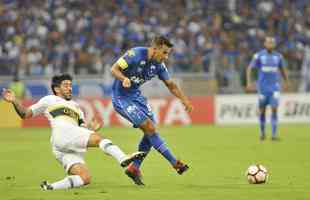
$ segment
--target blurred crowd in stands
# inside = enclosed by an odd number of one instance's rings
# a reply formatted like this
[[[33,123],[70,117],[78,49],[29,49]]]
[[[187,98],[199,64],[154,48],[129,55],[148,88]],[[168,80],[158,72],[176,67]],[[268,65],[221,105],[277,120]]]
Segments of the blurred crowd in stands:
[[[290,71],[301,71],[305,48],[310,45],[310,7],[309,0],[165,0],[1,0],[0,5],[0,75],[17,74],[21,76],[30,75],[39,76],[62,72],[71,72],[82,75],[87,74],[102,74],[107,72],[116,58],[128,48],[139,45],[148,45],[152,37],[156,34],[161,34],[169,36],[175,44],[175,48],[168,64],[173,72],[202,72],[217,78],[222,84],[234,84],[234,80],[243,80],[244,72],[254,52],[262,49],[263,39],[267,34],[275,36],[278,44],[277,48],[285,57]]]

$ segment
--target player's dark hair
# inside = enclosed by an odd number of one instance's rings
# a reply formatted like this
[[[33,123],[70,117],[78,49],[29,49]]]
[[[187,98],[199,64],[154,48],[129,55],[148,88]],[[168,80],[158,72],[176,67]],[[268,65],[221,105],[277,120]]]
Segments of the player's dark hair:
[[[158,35],[160,36],[155,36],[151,43],[152,46],[156,46],[156,47],[160,46],[165,45],[170,48],[174,47],[173,46],[173,45],[169,40],[168,38],[162,35]]]
[[[59,75],[54,75],[52,78],[51,84],[51,88],[54,94],[56,95],[55,87],[59,87],[61,85],[62,81],[67,80],[73,81],[71,80],[73,79],[71,75],[67,74],[61,74]]]

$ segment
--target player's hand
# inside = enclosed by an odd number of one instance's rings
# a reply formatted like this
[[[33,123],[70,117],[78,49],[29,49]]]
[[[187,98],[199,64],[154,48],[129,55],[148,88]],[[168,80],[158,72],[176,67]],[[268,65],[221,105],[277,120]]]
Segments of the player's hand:
[[[187,112],[191,112],[193,110],[193,106],[191,102],[188,100],[186,100],[182,102],[185,107],[185,109]]]
[[[125,78],[122,83],[122,86],[125,88],[129,88],[131,86],[131,82],[129,78]]]
[[[10,103],[14,102],[16,99],[15,94],[12,90],[8,89],[6,89],[4,88],[2,92],[2,96],[4,100]]]
[[[102,128],[103,124],[103,123],[95,118],[93,118],[88,125],[89,129],[93,130],[97,132],[98,131]]]
[[[255,90],[255,86],[254,85],[250,83],[251,84],[247,84],[245,89],[247,93],[248,92],[254,92]]]

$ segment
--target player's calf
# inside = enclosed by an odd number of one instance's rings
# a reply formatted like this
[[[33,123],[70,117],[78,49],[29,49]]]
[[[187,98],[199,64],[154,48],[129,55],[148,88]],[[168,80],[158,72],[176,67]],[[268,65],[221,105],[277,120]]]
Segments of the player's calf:
[[[69,189],[74,188],[81,187],[85,185],[84,180],[78,175],[70,175],[59,181],[52,183],[46,182],[48,181],[43,181],[40,185],[41,188],[46,191],[47,190],[52,190]],[[87,184],[90,183],[90,180],[89,180]]]

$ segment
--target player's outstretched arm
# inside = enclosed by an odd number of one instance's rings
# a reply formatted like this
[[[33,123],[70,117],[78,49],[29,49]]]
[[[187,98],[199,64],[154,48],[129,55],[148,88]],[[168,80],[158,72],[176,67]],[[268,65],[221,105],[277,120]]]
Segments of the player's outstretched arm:
[[[32,117],[32,111],[29,109],[23,106],[15,96],[15,94],[12,90],[8,89],[3,89],[2,94],[3,99],[8,102],[13,104],[15,110],[18,115],[23,119],[27,118]]]
[[[193,107],[190,101],[181,90],[173,81],[169,80],[163,80],[163,81],[171,93],[175,96],[180,99],[180,100],[183,104],[185,107],[186,111],[191,112],[193,109]]]

